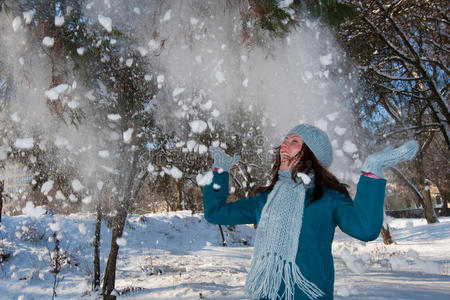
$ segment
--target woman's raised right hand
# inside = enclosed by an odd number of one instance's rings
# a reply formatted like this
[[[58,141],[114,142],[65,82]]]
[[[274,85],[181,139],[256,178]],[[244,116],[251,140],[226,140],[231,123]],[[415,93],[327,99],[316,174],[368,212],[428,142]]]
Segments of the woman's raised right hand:
[[[222,148],[216,147],[210,147],[209,150],[214,160],[213,167],[214,170],[216,168],[223,169],[223,171],[229,172],[232,166],[239,161],[240,161],[240,156],[236,154],[232,157],[225,153],[225,152]]]

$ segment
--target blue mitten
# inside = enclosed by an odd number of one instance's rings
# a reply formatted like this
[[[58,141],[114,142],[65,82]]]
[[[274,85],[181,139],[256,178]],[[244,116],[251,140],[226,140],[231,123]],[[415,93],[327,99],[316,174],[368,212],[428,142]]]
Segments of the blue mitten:
[[[361,167],[361,171],[373,173],[379,177],[383,177],[383,169],[394,165],[400,162],[406,161],[412,159],[416,154],[419,148],[418,142],[414,140],[410,140],[394,150],[391,145],[379,152],[369,155]]]
[[[227,172],[229,172],[232,166],[240,160],[240,156],[235,154],[232,158],[226,154],[222,148],[214,147],[210,147],[209,150],[214,160],[213,166],[212,166],[214,170],[214,168],[218,168],[222,169]]]

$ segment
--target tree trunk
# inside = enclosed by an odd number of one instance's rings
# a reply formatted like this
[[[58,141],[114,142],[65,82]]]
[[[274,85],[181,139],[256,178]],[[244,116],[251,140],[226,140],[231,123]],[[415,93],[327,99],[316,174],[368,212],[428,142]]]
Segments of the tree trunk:
[[[225,248],[227,245],[226,240],[224,235],[223,230],[221,225],[217,225],[219,226],[219,228],[222,240],[222,244]]]
[[[127,212],[123,208],[114,219],[114,224],[112,234],[111,244],[110,251],[104,276],[103,290],[104,300],[114,300],[117,298],[114,296],[110,296],[115,287],[116,263],[119,249],[119,245],[117,243],[117,239],[122,236],[123,230],[127,216]]]
[[[449,193],[443,194],[445,193],[441,193],[442,208],[441,209],[441,216],[450,216],[450,211],[448,207],[449,202],[448,199],[448,198],[450,195]]]
[[[423,200],[424,212],[424,216],[426,219],[428,224],[437,223],[439,222],[438,218],[434,209],[433,203],[432,202],[431,195],[429,189],[424,188],[422,192],[423,196],[424,196]],[[425,186],[428,187],[428,185]]]
[[[185,210],[185,206],[183,200],[183,184],[180,179],[178,182],[177,180],[176,187],[177,185],[178,198],[176,210]]]
[[[442,205],[441,212],[441,216],[449,216],[450,210],[449,211],[448,206],[450,195],[450,189],[444,184],[444,186],[442,185],[440,181],[439,180],[436,184],[441,198]]]
[[[384,223],[381,229],[381,236],[382,234],[384,244],[387,245],[393,244],[393,240],[391,235],[389,225],[385,224]]]
[[[113,225],[111,241],[110,251],[104,275],[103,289],[102,289],[104,300],[113,300],[117,298],[111,294],[115,287],[116,264],[118,255],[119,247],[116,240],[122,236],[122,235],[126,219],[128,214],[128,210],[131,205],[130,203],[132,195],[133,180],[136,173],[136,165],[133,163],[125,176],[121,177],[126,178],[124,190],[116,205],[116,209],[117,213],[113,221]]]
[[[2,221],[2,210],[4,194],[4,182],[2,181],[0,181],[0,224]]]
[[[441,211],[441,216],[448,216],[450,215],[450,211],[448,207],[448,198],[445,196],[443,196],[441,195],[442,206]],[[447,196],[449,196],[448,194]],[[1,223],[1,219],[0,221]]]
[[[52,300],[56,297],[57,297],[56,289],[58,284],[58,280],[57,277],[61,269],[61,256],[59,244],[60,242],[57,236],[55,231],[52,236],[55,242],[54,251],[54,255],[52,263],[53,263],[53,267],[51,272],[54,274],[53,291],[52,296]]]
[[[94,272],[93,289],[97,289],[100,285],[100,251],[101,229],[102,211],[101,204],[101,200],[99,197],[96,210],[96,224],[95,229],[94,250]]]
[[[133,162],[127,173],[126,179],[126,183],[121,201],[118,202],[116,206],[117,214],[114,218],[110,252],[107,263],[104,276],[103,291],[104,300],[115,300],[117,296],[112,296],[111,294],[115,287],[116,264],[118,255],[119,247],[117,243],[118,238],[122,237],[124,227],[128,213],[132,206],[134,201],[143,185],[145,180],[148,175],[147,171],[139,178],[137,184],[135,186],[136,175],[138,171],[138,159],[139,153],[136,151],[133,156]]]
[[[166,199],[165,201],[167,205],[166,208],[167,206],[167,212],[174,211],[176,211],[176,206],[173,206],[171,201],[170,199]]]
[[[420,188],[422,196],[422,202],[424,214],[425,219],[426,219],[428,224],[437,223],[439,221],[435,212],[433,205],[429,188],[429,184],[424,171],[424,166],[423,151],[419,151],[417,155],[417,160],[416,158],[417,166],[418,176],[420,183]]]

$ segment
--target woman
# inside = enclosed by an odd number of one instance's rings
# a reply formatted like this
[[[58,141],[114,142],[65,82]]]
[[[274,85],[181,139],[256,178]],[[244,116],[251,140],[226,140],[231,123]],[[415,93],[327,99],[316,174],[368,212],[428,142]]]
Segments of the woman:
[[[221,148],[210,148],[211,153],[214,159],[212,183],[204,187],[204,210],[206,220],[212,223],[228,225],[258,223],[252,261],[245,287],[245,293],[253,299],[333,299],[334,271],[331,247],[336,226],[349,235],[363,241],[375,240],[378,236],[383,222],[383,208],[386,180],[382,178],[382,169],[400,162],[413,158],[418,149],[417,142],[411,141],[396,149],[389,148],[368,157],[362,167],[362,171],[354,202],[350,197],[345,187],[327,170],[332,162],[332,149],[327,133],[311,125],[301,124],[291,129],[281,146],[277,148],[272,173],[273,177],[270,186],[261,189],[255,197],[245,198],[227,204],[229,171],[233,164],[240,160],[239,156],[229,157]]]

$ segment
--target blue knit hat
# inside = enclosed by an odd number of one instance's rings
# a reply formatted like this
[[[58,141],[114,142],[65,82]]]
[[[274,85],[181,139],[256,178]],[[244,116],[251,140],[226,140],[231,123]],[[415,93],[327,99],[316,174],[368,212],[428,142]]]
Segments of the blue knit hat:
[[[326,133],[320,129],[314,126],[306,124],[300,124],[292,128],[287,135],[295,133],[302,137],[305,143],[311,150],[320,163],[326,168],[329,168],[331,164],[333,159],[332,154],[332,147],[328,137]]]

